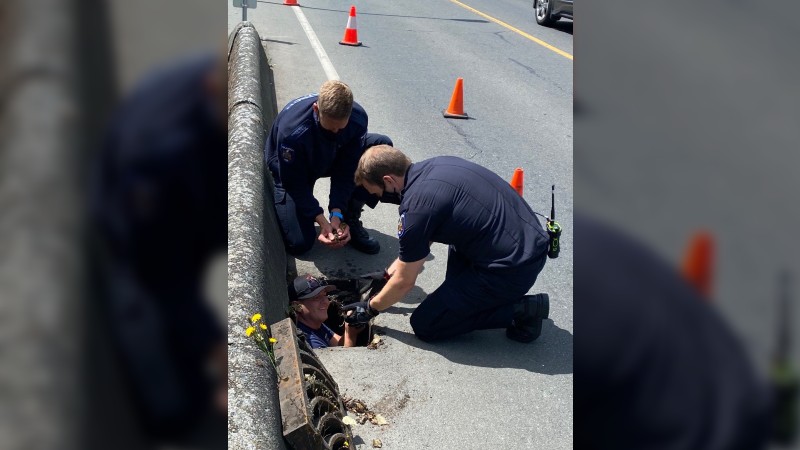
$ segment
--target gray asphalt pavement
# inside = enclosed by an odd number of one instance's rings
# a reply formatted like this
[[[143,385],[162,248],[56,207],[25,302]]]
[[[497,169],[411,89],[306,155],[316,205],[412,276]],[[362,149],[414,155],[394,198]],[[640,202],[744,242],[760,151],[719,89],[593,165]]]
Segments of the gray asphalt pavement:
[[[340,46],[350,4],[321,0],[301,2],[301,8],[341,79],[352,86],[356,99],[370,115],[370,131],[387,134],[415,161],[439,155],[457,155],[484,165],[509,180],[515,167],[525,168],[525,197],[537,212],[550,213],[550,184],[557,185],[557,218],[564,228],[562,257],[549,261],[531,292],[549,292],[552,311],[539,340],[529,346],[512,342],[499,330],[477,332],[442,343],[426,344],[415,338],[407,320],[412,310],[444,280],[447,247],[436,243],[415,288],[406,298],[375,320],[386,344],[376,349],[333,349],[320,352],[321,359],[347,395],[358,398],[387,419],[388,426],[358,425],[353,428],[361,448],[371,448],[372,439],[381,439],[385,449],[572,448],[572,180],[572,60],[534,41],[539,39],[571,55],[572,51],[572,22],[563,22],[553,30],[536,25],[530,2],[485,0],[421,2],[356,2],[360,47]],[[247,14],[263,39],[275,75],[279,110],[292,98],[316,91],[327,76],[291,7],[265,0]],[[348,248],[332,252],[318,246],[297,261],[298,271],[333,277],[353,276],[385,267],[397,256],[397,207],[382,204],[362,215],[365,225],[383,246],[380,255],[366,256]],[[448,105],[456,78],[464,77],[464,107],[471,120],[446,120],[441,113]],[[326,204],[328,183],[321,179],[314,192]],[[241,20],[241,10],[229,8],[229,29]],[[486,15],[517,29],[511,31]]]
[[[581,211],[597,216],[643,242],[678,268],[692,234],[701,229],[710,231],[715,239],[714,303],[737,332],[760,369],[765,372],[776,346],[778,317],[779,273],[787,270],[794,278],[793,296],[797,305],[800,244],[793,238],[800,223],[797,207],[797,146],[800,130],[785,120],[796,117],[800,91],[786,88],[795,84],[796,61],[784,57],[790,38],[775,40],[776,25],[768,20],[751,20],[745,7],[727,3],[711,21],[700,18],[715,10],[709,4],[691,18],[679,19],[674,5],[655,4],[633,8],[620,18],[611,7],[594,5],[587,12],[599,28],[588,31],[580,53],[593,75],[583,79],[579,98],[585,108],[575,118],[581,133],[575,143],[577,184]],[[638,70],[636,77],[619,77],[633,63]],[[790,323],[800,323],[800,310],[794,305]],[[794,337],[793,359],[800,362],[800,347]],[[740,88],[757,80],[758,91]],[[626,124],[626,133],[617,133],[619,123]],[[647,18],[660,17],[655,23]]]

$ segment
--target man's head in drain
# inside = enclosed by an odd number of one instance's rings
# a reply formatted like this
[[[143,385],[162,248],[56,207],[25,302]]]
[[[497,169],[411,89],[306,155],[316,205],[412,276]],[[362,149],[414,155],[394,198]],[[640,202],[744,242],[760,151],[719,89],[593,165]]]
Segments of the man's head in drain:
[[[307,274],[296,278],[288,287],[289,298],[297,319],[297,326],[304,334],[309,345],[313,348],[322,348],[332,346],[340,346],[351,347],[355,345],[358,334],[364,329],[344,324],[344,336],[339,335],[324,323],[328,318],[328,308],[331,302],[327,294],[336,288],[327,284],[326,280],[321,280]]]

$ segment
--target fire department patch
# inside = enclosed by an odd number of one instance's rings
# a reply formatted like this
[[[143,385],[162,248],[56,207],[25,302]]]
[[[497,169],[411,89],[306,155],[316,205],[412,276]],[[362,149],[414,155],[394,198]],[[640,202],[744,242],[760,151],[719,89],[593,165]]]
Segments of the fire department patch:
[[[402,237],[405,231],[405,213],[401,214],[398,222],[397,231],[398,238]]]
[[[294,150],[290,148],[284,147],[282,147],[281,157],[288,163],[292,162],[294,155]]]

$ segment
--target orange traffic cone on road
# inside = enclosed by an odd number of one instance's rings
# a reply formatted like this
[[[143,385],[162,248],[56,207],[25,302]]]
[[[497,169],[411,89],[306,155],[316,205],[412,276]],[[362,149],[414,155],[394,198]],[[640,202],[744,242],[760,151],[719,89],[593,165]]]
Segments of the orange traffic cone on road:
[[[342,45],[358,46],[362,45],[362,42],[358,41],[357,33],[356,10],[355,6],[351,6],[350,8],[348,20],[344,35],[343,40],[339,42]]]
[[[463,78],[458,77],[456,82],[448,109],[442,112],[445,118],[454,118],[467,119],[468,115],[464,112],[463,105]]]
[[[298,4],[297,0],[284,0],[284,1],[283,5],[292,6],[299,6],[299,2]]]
[[[712,296],[713,268],[713,256],[714,250],[713,241],[709,232],[701,231],[695,234],[690,242],[683,264],[683,277],[707,300],[711,300]]]
[[[519,167],[515,169],[510,183],[513,189],[521,196],[523,196],[523,191],[524,173],[523,169]]]

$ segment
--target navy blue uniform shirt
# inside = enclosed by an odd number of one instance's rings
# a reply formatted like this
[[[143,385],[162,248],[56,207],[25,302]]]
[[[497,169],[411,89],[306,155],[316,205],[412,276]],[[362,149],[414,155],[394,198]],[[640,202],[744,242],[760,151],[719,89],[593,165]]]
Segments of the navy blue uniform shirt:
[[[192,278],[203,270],[203,265],[210,254],[227,247],[227,129],[203,83],[214,67],[217,55],[207,55],[181,62],[152,74],[139,84],[117,111],[106,137],[95,176],[93,198],[94,213],[115,253],[140,270],[139,275],[154,283],[173,282],[177,277]]]
[[[399,210],[398,236],[400,244],[400,261],[413,262],[425,258],[430,252],[430,241],[453,245],[455,249],[478,268],[491,269],[501,269],[523,266],[543,258],[547,251],[548,236],[529,205],[515,192],[507,182],[491,171],[477,164],[453,156],[441,156],[411,164],[405,176],[405,185]]]
[[[285,191],[291,195],[296,205],[298,216],[305,218],[313,218],[324,212],[313,195],[313,186],[318,178],[331,176],[331,184],[328,210],[338,208],[344,211],[355,187],[353,178],[362,150],[362,141],[367,131],[368,117],[363,108],[354,102],[352,112],[347,126],[335,134],[323,129],[320,125],[318,116],[313,110],[312,105],[319,99],[316,93],[293,100],[279,113],[274,122],[265,146],[266,162],[276,185],[276,201]]]
[[[107,131],[102,150],[93,163],[92,210],[98,237],[109,251],[99,275],[107,286],[104,292],[103,320],[117,319],[110,330],[136,394],[148,431],[171,434],[201,417],[210,405],[213,379],[205,374],[210,351],[224,343],[225,330],[202,294],[203,273],[210,258],[227,247],[227,133],[223,107],[211,93],[206,83],[218,62],[219,55],[207,54],[180,61],[150,74],[130,93],[116,111]],[[165,373],[175,374],[175,378],[152,376]],[[134,337],[143,335],[152,337],[143,342]],[[168,397],[163,395],[164,389],[175,389]],[[179,327],[161,325],[179,323]]]
[[[324,322],[319,329],[315,330],[300,321],[297,321],[297,325],[303,332],[309,345],[314,349],[321,348],[328,348],[330,340],[334,337],[334,333]]]

